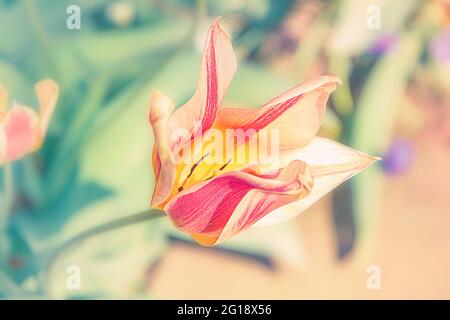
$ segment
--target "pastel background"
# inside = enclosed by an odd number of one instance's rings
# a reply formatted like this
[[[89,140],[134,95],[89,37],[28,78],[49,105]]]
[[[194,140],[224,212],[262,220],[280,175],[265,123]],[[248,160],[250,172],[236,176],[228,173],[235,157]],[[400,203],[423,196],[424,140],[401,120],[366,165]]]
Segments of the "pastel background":
[[[37,152],[11,164],[11,173],[0,166],[0,298],[109,299],[245,298],[294,299],[329,298],[335,299],[450,298],[450,23],[449,1],[326,0],[232,0],[228,1],[160,0],[109,1],[105,0],[52,1],[48,0],[0,0],[0,82],[10,90],[11,98],[35,108],[34,83],[50,76],[60,84],[60,97],[43,147]],[[200,247],[187,236],[176,231],[167,218],[149,221],[95,236],[64,251],[49,265],[49,253],[69,238],[91,227],[147,209],[153,185],[150,157],[153,138],[147,118],[148,98],[156,88],[173,98],[177,107],[188,99],[195,89],[204,36],[215,16],[222,16],[222,24],[233,40],[239,67],[224,104],[257,106],[296,83],[323,74],[337,74],[344,82],[332,96],[320,134],[384,159],[341,187],[293,220],[278,225],[255,228],[213,248]],[[81,10],[81,30],[69,30],[66,25],[68,5],[78,5]],[[68,282],[75,269],[81,276],[81,288],[73,290]],[[380,275],[380,289],[370,287],[373,276]],[[379,28],[372,21],[379,11]],[[12,193],[5,192],[6,184],[12,187]]]

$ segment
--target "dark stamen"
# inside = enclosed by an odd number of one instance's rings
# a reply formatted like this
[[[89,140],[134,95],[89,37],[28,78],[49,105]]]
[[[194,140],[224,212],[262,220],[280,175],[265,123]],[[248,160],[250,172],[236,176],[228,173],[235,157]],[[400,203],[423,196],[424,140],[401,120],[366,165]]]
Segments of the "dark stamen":
[[[193,165],[191,169],[189,174],[186,179],[190,177],[193,173],[196,168],[204,159],[206,157],[210,154],[208,153],[206,154]]]
[[[225,163],[221,168],[220,167],[218,171],[221,171],[230,163],[232,159],[230,159],[226,162],[228,163]],[[208,180],[214,177],[217,173],[217,171],[215,172],[214,172],[207,178],[202,181],[204,181]]]
[[[229,164],[230,164],[230,163],[232,159],[230,159],[218,170],[221,171]]]
[[[183,186],[187,181],[189,178],[193,173],[196,168],[210,153],[207,153],[198,160],[191,168],[190,172],[187,177],[186,177],[181,185],[178,189],[178,192],[180,192],[184,190]]]

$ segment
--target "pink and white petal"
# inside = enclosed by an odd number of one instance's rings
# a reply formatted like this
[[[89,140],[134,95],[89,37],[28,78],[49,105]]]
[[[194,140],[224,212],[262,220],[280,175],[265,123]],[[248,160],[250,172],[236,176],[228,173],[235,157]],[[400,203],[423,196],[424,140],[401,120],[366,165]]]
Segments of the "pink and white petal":
[[[42,140],[44,138],[48,129],[49,123],[54,111],[58,97],[59,93],[59,87],[56,82],[50,79],[46,79],[39,82],[35,85],[35,91],[38,99],[39,105],[39,112],[41,132]]]
[[[170,119],[170,129],[169,136],[172,137],[172,150],[176,152],[192,139],[194,139],[213,126],[216,119],[221,102],[231,82],[237,67],[237,63],[230,39],[221,27],[218,18],[214,22],[210,28],[203,54],[199,78],[196,91],[191,99],[185,104],[176,110]],[[185,137],[172,136],[173,132],[180,129],[189,132],[189,136]]]
[[[19,105],[15,103],[10,111],[6,115],[2,124],[3,129],[6,140],[6,150],[4,153],[4,162],[8,162],[20,159],[26,154],[34,151],[39,139],[40,131],[39,124],[39,120],[35,112],[31,109],[27,107]]]
[[[305,163],[294,159],[288,166],[281,170],[280,174],[277,179],[287,181],[293,177],[298,177],[298,180],[302,182],[301,188],[297,189],[297,193],[293,194],[277,194],[269,193],[255,189],[249,192],[241,202],[238,207],[228,221],[215,243],[219,243],[250,227],[255,223],[268,214],[279,208],[308,197],[315,183],[311,168]]]
[[[170,149],[169,140],[167,135],[168,125],[168,121],[174,108],[173,103],[170,98],[157,91],[153,93],[153,94],[149,103],[149,121],[152,127],[154,135],[153,166],[155,177],[155,186],[152,198],[152,206],[156,207],[166,199],[170,194],[172,190],[175,178],[175,168],[173,155]]]
[[[193,234],[194,239],[204,245],[211,245],[248,227],[262,216],[278,206],[293,201],[307,194],[312,185],[312,175],[305,163],[298,161],[293,161],[285,168],[280,171],[276,178],[272,179],[263,178],[243,171],[233,171],[197,185],[181,193],[167,204],[164,209],[177,227],[181,230]]]
[[[260,108],[235,108],[229,107],[221,109],[217,120],[216,126],[222,128],[240,128],[244,130],[251,129],[258,131],[265,127],[268,130],[274,129],[279,130],[280,142],[280,150],[287,150],[301,147],[307,145],[316,135],[322,123],[327,101],[329,96],[336,88],[341,81],[337,76],[322,76],[302,83],[294,87],[273,99]]]
[[[312,169],[314,180],[314,185],[309,195],[305,198],[288,205],[280,208],[270,213],[253,225],[256,226],[262,226],[277,223],[297,216],[325,195],[347,180],[360,172],[375,162],[380,159],[366,154],[331,140],[324,138],[316,137],[312,142],[305,147],[296,151],[288,152],[283,155],[285,159],[282,163],[294,158],[305,161]]]

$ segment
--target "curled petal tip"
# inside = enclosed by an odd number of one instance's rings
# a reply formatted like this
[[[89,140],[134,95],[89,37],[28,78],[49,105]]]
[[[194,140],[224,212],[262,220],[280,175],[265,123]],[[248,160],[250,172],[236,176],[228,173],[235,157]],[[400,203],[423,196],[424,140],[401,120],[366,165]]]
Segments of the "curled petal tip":
[[[167,119],[173,111],[174,106],[170,98],[160,92],[161,91],[155,90],[150,98],[149,107],[149,119],[151,123],[155,123],[163,118]]]
[[[49,78],[41,80],[35,84],[35,88],[44,86],[59,87],[57,83],[52,79]]]
[[[221,21],[221,17],[219,16],[220,17],[216,17],[210,27],[210,31],[212,29],[217,29],[222,30],[222,27],[220,21]]]
[[[373,156],[367,155],[367,156],[369,159],[366,166],[364,167],[366,168],[370,166],[379,161],[383,161],[383,159],[381,157],[377,156]]]
[[[321,79],[325,83],[335,83],[341,85],[343,84],[342,80],[339,76],[333,75],[324,75],[318,78]]]
[[[379,161],[383,161],[383,158],[382,158],[378,156],[371,156],[371,161],[369,165]]]
[[[36,94],[38,99],[39,105],[39,112],[41,132],[41,136],[44,137],[45,136],[58,99],[59,93],[59,87],[57,83],[51,79],[46,79],[38,82],[34,86]]]
[[[35,83],[34,87],[39,101],[41,112],[45,112],[45,110],[50,109],[53,111],[54,103],[55,105],[59,94],[59,86],[54,80],[50,79],[45,79]]]
[[[218,16],[214,19],[213,24],[214,25],[220,25],[220,22],[222,18],[222,16]]]
[[[378,161],[382,161],[383,160],[382,157],[377,156],[373,156],[363,153],[368,159],[367,163],[368,161],[367,167],[374,163]]]
[[[171,99],[160,91],[159,90],[155,90],[152,95],[151,101],[154,103],[161,105],[159,106],[169,107],[173,105]]]
[[[210,29],[216,29],[218,30],[225,35],[228,40],[230,38],[228,34],[223,28],[222,23],[221,25],[222,18],[223,17],[219,16],[218,17],[217,16],[212,24]]]
[[[164,95],[161,91],[157,90],[154,90],[151,95],[151,100],[160,99],[162,97],[164,97]]]

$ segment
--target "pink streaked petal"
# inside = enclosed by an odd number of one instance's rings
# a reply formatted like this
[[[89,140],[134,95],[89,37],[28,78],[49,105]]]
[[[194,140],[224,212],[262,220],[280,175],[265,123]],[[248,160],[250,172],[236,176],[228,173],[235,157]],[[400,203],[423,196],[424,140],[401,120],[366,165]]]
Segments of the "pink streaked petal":
[[[42,139],[44,138],[48,129],[49,123],[54,111],[58,97],[59,93],[59,88],[56,82],[50,79],[46,79],[39,82],[35,85],[35,91],[38,99],[39,105],[39,111],[40,123]]]
[[[210,28],[203,54],[199,78],[196,91],[192,98],[185,104],[176,110],[170,119],[170,130],[169,135],[172,139],[172,149],[176,152],[192,139],[196,138],[204,132],[212,127],[216,119],[220,105],[225,93],[231,82],[237,67],[237,63],[230,39],[221,27],[218,18],[214,22]],[[183,129],[189,132],[190,136],[180,137],[176,140],[172,135],[176,129]]]
[[[335,90],[338,83],[340,83],[340,78],[333,76],[322,76],[317,78],[303,83],[287,91],[268,102],[260,108],[222,108],[219,114],[216,125],[217,127],[230,128],[253,129],[257,131],[263,128],[279,130],[280,142],[280,149],[285,150],[302,147],[310,142],[316,135],[321,125],[325,111],[328,98],[331,93]]]
[[[347,180],[360,172],[378,160],[379,158],[370,156],[366,154],[331,140],[324,138],[316,137],[313,141],[304,148],[284,154],[285,162],[295,158],[306,162],[312,168],[314,180],[314,185],[310,193],[307,197],[296,202],[280,208],[267,215],[257,222],[255,226],[267,225],[283,221],[294,217],[301,213],[325,195]]]
[[[282,170],[278,180],[287,181],[294,176],[298,177],[299,181],[303,181],[301,191],[295,194],[273,194],[258,190],[252,190],[245,196],[228,221],[215,243],[221,242],[248,228],[265,216],[278,208],[297,201],[301,199],[307,198],[315,182],[312,175],[312,172],[308,165],[301,161],[295,160]]]
[[[223,238],[232,233],[236,233],[252,224],[265,214],[288,201],[293,201],[306,194],[312,185],[311,175],[308,176],[308,168],[302,161],[293,161],[285,168],[281,170],[275,179],[268,179],[240,171],[229,172],[210,180],[197,185],[181,193],[167,204],[164,209],[177,227],[182,230],[194,234],[195,239],[203,244],[209,244],[209,239]],[[226,236],[223,232],[226,227]]]
[[[40,131],[39,124],[39,120],[35,112],[29,108],[15,104],[14,104],[11,110],[7,113],[2,125],[6,139],[6,151],[4,154],[4,162],[14,161],[33,151],[39,137]]]

